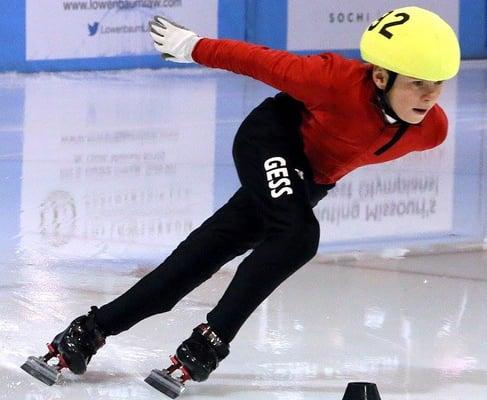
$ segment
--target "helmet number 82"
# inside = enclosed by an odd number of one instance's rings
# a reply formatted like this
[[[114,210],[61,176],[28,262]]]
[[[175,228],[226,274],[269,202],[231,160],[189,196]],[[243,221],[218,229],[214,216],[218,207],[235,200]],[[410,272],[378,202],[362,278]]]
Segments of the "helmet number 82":
[[[401,19],[384,24],[379,33],[386,37],[386,38],[391,39],[394,35],[387,29],[393,26],[402,25],[410,19],[410,15],[406,13],[398,13],[393,16]],[[394,11],[391,11],[381,17],[368,27],[368,31],[374,30],[380,23],[383,19],[390,15]]]

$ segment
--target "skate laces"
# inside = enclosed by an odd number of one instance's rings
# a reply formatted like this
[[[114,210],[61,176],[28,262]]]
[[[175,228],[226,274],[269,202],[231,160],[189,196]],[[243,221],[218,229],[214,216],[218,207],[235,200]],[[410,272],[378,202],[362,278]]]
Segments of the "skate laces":
[[[196,328],[200,333],[203,337],[205,337],[208,342],[214,346],[221,346],[224,344],[223,342],[210,327],[208,324],[201,324]]]
[[[229,353],[229,345],[222,340],[211,328],[208,324],[203,323],[194,329],[194,331],[198,332],[214,349],[216,353],[219,360],[221,360],[226,357]]]

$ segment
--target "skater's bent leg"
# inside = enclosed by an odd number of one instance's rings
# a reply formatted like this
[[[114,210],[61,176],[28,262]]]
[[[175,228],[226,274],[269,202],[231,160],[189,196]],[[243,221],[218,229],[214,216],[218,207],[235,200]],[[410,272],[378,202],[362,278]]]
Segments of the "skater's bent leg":
[[[208,314],[204,332],[211,332],[206,336],[201,334],[201,329],[196,328],[190,338],[184,341],[177,351],[177,356],[185,367],[189,370],[194,380],[204,380],[229,353],[229,344],[246,319],[265,298],[284,280],[305,263],[315,254],[319,240],[319,225],[313,214],[305,175],[296,170],[309,172],[305,161],[299,135],[293,124],[293,117],[289,118],[288,108],[281,109],[277,101],[268,99],[248,116],[239,129],[233,147],[233,155],[242,187],[250,194],[263,223],[262,238],[252,253],[241,263],[233,280],[215,309]]]
[[[300,104],[286,95],[279,95],[272,99],[267,99],[248,116],[239,129],[234,142],[233,154],[239,177],[243,187],[253,196],[255,202],[260,208],[264,222],[265,238],[240,265],[234,278],[218,305],[207,316],[209,324],[222,339],[229,343],[248,317],[255,309],[278,285],[315,255],[319,240],[319,225],[311,210],[316,196],[311,199],[309,189],[312,178],[310,169],[304,154],[303,145],[298,126],[300,118]]]
[[[249,196],[241,188],[225,205],[186,238],[161,265],[143,278],[125,293],[116,299],[100,308],[96,316],[97,322],[108,335],[114,335],[128,329],[138,322],[152,315],[168,311],[183,297],[213,275],[221,266],[254,246],[261,238],[261,223]]]
[[[246,320],[253,312],[282,282],[312,258],[316,253],[319,241],[319,223],[311,213],[308,217],[270,236],[265,240],[248,256],[241,263],[234,278],[218,304],[207,316],[208,323],[224,342],[230,343]]]

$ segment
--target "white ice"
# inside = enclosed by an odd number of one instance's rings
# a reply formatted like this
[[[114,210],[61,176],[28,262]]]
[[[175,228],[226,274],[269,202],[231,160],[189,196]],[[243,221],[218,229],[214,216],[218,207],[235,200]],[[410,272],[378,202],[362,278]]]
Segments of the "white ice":
[[[258,102],[275,91],[250,79],[212,70],[139,71],[0,75],[0,253],[0,399],[164,399],[162,395],[142,381],[152,369],[167,367],[169,356],[219,299],[239,263],[237,259],[184,299],[170,313],[149,318],[123,334],[109,338],[105,347],[94,357],[84,377],[65,373],[63,384],[47,387],[18,368],[29,355],[43,355],[46,343],[77,316],[116,297],[162,261],[172,248],[229,197],[239,184],[231,160],[232,137],[242,119]],[[460,76],[447,85],[442,102],[450,118],[449,140],[441,148],[393,163],[363,168],[345,178],[315,210],[323,228],[320,250],[315,259],[284,283],[248,320],[233,343],[231,354],[206,383],[189,383],[182,399],[211,399],[341,400],[348,381],[375,381],[384,400],[458,400],[487,398],[487,314],[484,308],[487,297],[487,63],[475,62],[463,65]]]

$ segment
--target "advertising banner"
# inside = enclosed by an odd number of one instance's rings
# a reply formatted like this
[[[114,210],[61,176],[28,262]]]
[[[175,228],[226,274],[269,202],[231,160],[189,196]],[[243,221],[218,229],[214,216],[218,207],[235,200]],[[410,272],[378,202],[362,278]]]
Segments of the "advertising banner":
[[[141,55],[155,53],[148,32],[148,22],[156,15],[166,16],[181,24],[189,27],[201,35],[216,37],[218,33],[218,0],[88,0],[80,1],[58,0],[26,0],[26,60],[48,60]]]
[[[25,120],[21,209],[21,250],[28,256],[63,258],[91,257],[108,258],[157,258],[170,251],[207,217],[212,213],[214,201],[213,191],[215,132],[216,83],[214,79],[204,80],[166,71],[139,71],[136,82],[126,73],[101,73],[100,77],[83,74],[58,75],[29,80],[26,85]]]
[[[398,8],[412,5],[409,0],[397,0],[393,2],[386,0],[375,0],[371,1],[353,0],[342,2],[327,0],[288,0],[287,49],[297,51],[301,50],[352,49],[358,49],[361,35],[365,28],[380,16],[394,8]],[[459,17],[459,0],[454,0],[446,2],[441,0],[420,0],[413,5],[425,8],[437,13],[452,25],[458,33]]]

